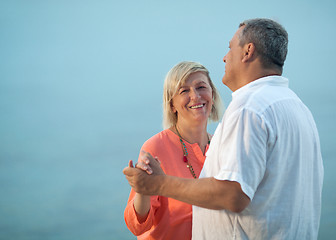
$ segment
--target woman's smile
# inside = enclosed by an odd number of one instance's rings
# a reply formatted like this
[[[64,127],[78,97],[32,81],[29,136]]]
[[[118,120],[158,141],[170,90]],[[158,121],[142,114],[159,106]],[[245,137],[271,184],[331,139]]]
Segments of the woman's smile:
[[[204,104],[199,104],[191,106],[188,108],[195,109],[199,109],[204,107],[205,106],[205,102]]]

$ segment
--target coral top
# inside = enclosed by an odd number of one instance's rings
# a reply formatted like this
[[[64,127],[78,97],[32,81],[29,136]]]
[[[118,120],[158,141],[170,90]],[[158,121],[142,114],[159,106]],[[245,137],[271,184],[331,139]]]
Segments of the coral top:
[[[145,222],[139,224],[133,204],[135,193],[132,188],[129,196],[128,203],[124,212],[124,216],[126,224],[129,230],[140,239],[144,239],[148,240],[153,239],[163,239],[167,240],[171,239],[178,240],[191,239],[192,225],[192,206],[188,204],[170,198],[159,196],[151,196],[151,207],[147,218]],[[168,128],[147,140],[142,147],[142,150],[149,152],[153,157],[157,156],[161,162],[161,166],[164,172],[168,175],[176,176],[186,178],[193,178],[183,159],[183,153],[181,144],[178,136]],[[198,177],[202,168],[205,158],[198,144],[191,144],[185,142],[188,153],[188,159],[192,166],[197,177]],[[209,148],[207,144],[206,150]]]

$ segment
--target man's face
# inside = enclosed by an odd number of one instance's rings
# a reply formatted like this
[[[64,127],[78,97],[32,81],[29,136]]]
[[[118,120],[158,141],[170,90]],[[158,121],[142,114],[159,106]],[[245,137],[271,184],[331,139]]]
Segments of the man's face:
[[[222,79],[222,82],[233,91],[238,84],[240,69],[242,63],[243,53],[243,49],[239,44],[239,39],[238,37],[243,27],[240,27],[234,35],[230,42],[229,43],[229,49],[228,53],[224,56],[223,60],[225,63],[225,73]]]

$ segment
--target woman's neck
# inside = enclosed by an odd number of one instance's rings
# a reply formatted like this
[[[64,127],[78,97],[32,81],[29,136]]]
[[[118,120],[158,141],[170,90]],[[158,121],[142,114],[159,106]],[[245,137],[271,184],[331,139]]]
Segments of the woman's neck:
[[[209,137],[207,131],[207,123],[203,124],[198,124],[194,126],[192,124],[188,124],[179,122],[177,122],[176,126],[174,126],[170,129],[178,135],[181,135],[182,139],[192,144],[197,143],[201,149],[203,153],[205,153],[204,152],[209,140]]]

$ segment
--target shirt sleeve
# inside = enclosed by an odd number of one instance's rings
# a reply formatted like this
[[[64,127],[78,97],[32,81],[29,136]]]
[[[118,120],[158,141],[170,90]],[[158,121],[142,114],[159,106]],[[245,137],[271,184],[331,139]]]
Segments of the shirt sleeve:
[[[234,115],[226,122],[219,151],[220,171],[215,177],[216,179],[234,181],[240,183],[243,192],[252,200],[258,186],[262,180],[266,170],[266,147],[268,135],[266,123],[262,116],[255,112],[247,109],[244,109]]]

